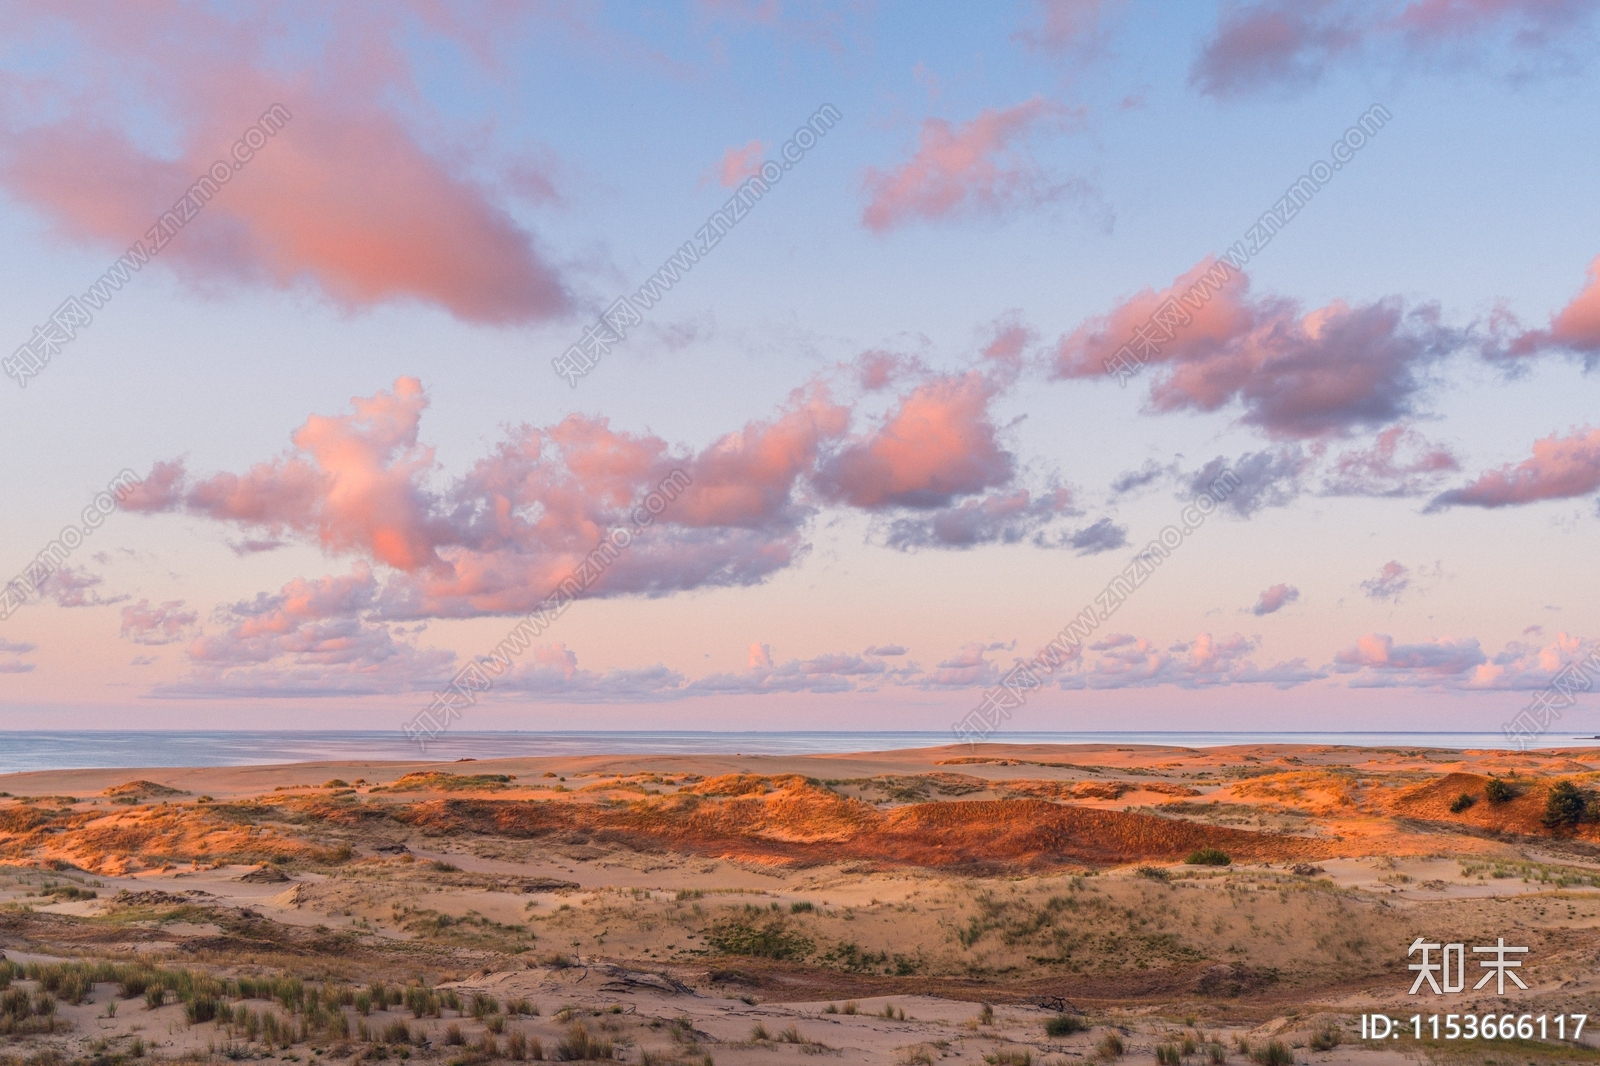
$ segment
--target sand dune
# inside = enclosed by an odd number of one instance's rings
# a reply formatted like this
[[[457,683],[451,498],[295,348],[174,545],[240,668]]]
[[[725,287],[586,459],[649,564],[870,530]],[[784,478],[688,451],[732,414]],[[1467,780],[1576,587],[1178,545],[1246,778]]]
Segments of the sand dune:
[[[1527,992],[1457,995],[1449,1010],[1582,1011],[1600,985],[1600,834],[1592,821],[1547,825],[1548,798],[1560,782],[1590,789],[1598,756],[1583,750],[1524,754],[1287,746],[1211,749],[994,745],[835,756],[610,756],[424,764],[332,763],[250,768],[44,772],[0,777],[0,943],[14,963],[94,962],[88,1007],[57,994],[56,1033],[33,1014],[9,1022],[21,1053],[126,1054],[139,1038],[157,1055],[263,1054],[261,1010],[239,978],[297,980],[320,996],[277,1003],[293,1054],[355,1059],[399,1055],[398,1010],[361,1014],[353,990],[381,980],[413,997],[455,992],[467,1006],[406,1015],[405,1055],[465,1064],[509,1056],[511,1033],[553,1052],[579,1025],[628,1061],[745,1063],[822,1053],[849,1062],[1084,1061],[1117,1034],[1128,1061],[1148,1061],[1159,1044],[1242,1063],[1275,1038],[1306,1062],[1399,1062],[1400,1048],[1360,1044],[1358,1012],[1415,1013],[1405,950],[1418,935],[1489,944],[1502,935],[1530,948]],[[115,999],[129,968],[176,973],[168,1006]],[[1549,1043],[1521,1050],[1533,1061],[1574,1061],[1589,1051]],[[196,995],[227,1007],[227,1020],[190,1020]],[[45,994],[49,968],[12,978],[31,998]],[[1044,1023],[1064,1012],[1087,1028],[1051,1036]],[[496,1011],[471,1011],[472,994],[495,998]],[[1185,862],[1202,851],[1229,865]],[[522,998],[542,1013],[507,1013]]]

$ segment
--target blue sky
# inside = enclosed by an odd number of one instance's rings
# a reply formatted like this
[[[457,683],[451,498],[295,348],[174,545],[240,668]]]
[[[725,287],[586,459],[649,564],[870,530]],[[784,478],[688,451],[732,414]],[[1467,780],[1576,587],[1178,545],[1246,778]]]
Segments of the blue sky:
[[[782,477],[750,465],[723,487],[765,494],[754,512],[697,497],[582,597],[469,713],[481,727],[794,725],[942,728],[1049,640],[1193,497],[1190,479],[1207,461],[1278,463],[1260,506],[1208,519],[1013,721],[1025,728],[1477,726],[1496,730],[1600,635],[1590,551],[1596,523],[1591,359],[1600,338],[1557,328],[1514,362],[1485,356],[1581,301],[1597,241],[1586,175],[1596,158],[1593,4],[1249,4],[789,5],[765,2],[514,8],[420,3],[326,14],[294,4],[16,7],[1,38],[0,317],[19,344],[70,294],[80,293],[274,102],[295,116],[25,389],[0,382],[8,472],[0,570],[19,575],[117,474],[182,457],[187,480],[122,507],[0,629],[0,726],[259,723],[394,728],[500,640],[571,564],[588,523],[617,518],[616,492],[647,495],[664,469],[642,461],[597,479],[557,459],[551,430],[576,413],[617,441],[649,437],[699,477],[733,449],[771,446],[796,390],[825,389],[839,418]],[[1257,326],[1149,367],[1132,383],[1061,373],[1062,342],[1229,247],[1375,103],[1393,116],[1236,278],[1224,298]],[[1385,302],[1433,314],[1440,357],[1406,356],[1407,391],[1365,398],[1401,414],[1283,435],[1250,422],[1249,391],[1291,362],[1335,382],[1372,351],[1313,341],[1319,310]],[[632,292],[733,193],[717,176],[726,155],[752,143],[771,155],[824,104],[843,116],[601,364],[570,389],[550,364],[617,295]],[[242,511],[215,504],[215,475],[264,471],[311,416],[347,419],[354,398],[393,397],[413,377],[427,406],[384,408],[432,457],[415,472],[314,463],[309,497],[273,482]],[[491,506],[469,474],[509,440],[543,441],[539,472],[510,495],[514,544],[488,548],[465,516]],[[1149,387],[1213,366],[1224,349],[1255,375],[1214,409],[1156,409]],[[1439,458],[1429,470],[1328,494],[1339,456],[1371,455],[1386,431]],[[492,315],[474,313],[476,264],[544,269],[566,295],[554,310],[510,293]],[[957,544],[932,531],[945,511],[1018,498],[1036,509]],[[394,611],[396,599],[493,570],[494,596],[429,615]],[[370,597],[280,617],[294,581],[366,581]],[[582,496],[556,540],[532,532],[557,482]],[[876,174],[908,196],[890,227],[866,225]],[[914,358],[881,390],[855,384],[871,352]],[[433,560],[394,566],[390,505]],[[1220,95],[1196,75],[1208,55],[1237,76]],[[337,499],[376,478],[386,496],[335,512]],[[1261,592],[1281,584],[1298,591],[1280,610],[1252,614]],[[1104,519],[1119,536],[1079,551],[1070,538]],[[959,164],[925,148],[942,129],[967,153]],[[1157,475],[1135,494],[1111,486],[1148,462]],[[1007,327],[1022,338],[1013,357],[982,354]],[[1530,462],[1507,496],[1483,477]],[[249,638],[251,620],[272,616],[282,641]],[[1369,587],[1392,562],[1405,571],[1381,599]],[[371,426],[345,420],[334,432],[368,445]],[[1470,489],[1469,502],[1428,511],[1441,492]],[[1269,48],[1250,28],[1273,18],[1284,31]],[[921,530],[914,551],[895,547],[893,528]],[[1353,26],[1362,45],[1318,51]]]

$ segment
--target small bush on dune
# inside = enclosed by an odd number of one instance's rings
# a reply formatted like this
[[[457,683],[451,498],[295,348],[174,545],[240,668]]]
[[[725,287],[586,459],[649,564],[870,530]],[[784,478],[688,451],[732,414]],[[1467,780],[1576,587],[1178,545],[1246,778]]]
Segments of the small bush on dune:
[[[1548,794],[1542,822],[1546,828],[1556,829],[1573,827],[1585,820],[1590,798],[1570,781],[1562,781],[1552,786]]]
[[[200,1024],[214,1021],[217,1015],[219,1004],[217,1000],[209,997],[197,996],[188,1003],[185,1008],[186,1019],[191,1024]]]
[[[1450,803],[1450,811],[1457,814],[1462,813],[1474,805],[1477,801],[1476,797],[1469,793],[1463,793]]]
[[[707,936],[707,944],[722,954],[766,958],[777,960],[798,960],[810,954],[813,942],[800,933],[789,929],[785,918],[778,913],[759,922],[743,915],[726,919],[717,923]]]
[[[1086,1021],[1081,1017],[1062,1013],[1046,1020],[1044,1027],[1047,1035],[1054,1037],[1067,1036],[1085,1030],[1088,1026]]]
[[[1109,1061],[1119,1058],[1124,1054],[1125,1048],[1120,1034],[1114,1030],[1106,1033],[1096,1045],[1096,1054],[1103,1060]]]
[[[1491,777],[1486,784],[1484,791],[1485,797],[1491,804],[1501,804],[1507,802],[1515,797],[1516,793],[1510,785],[1498,778]]]
[[[1308,1045],[1312,1051],[1328,1051],[1339,1045],[1342,1039],[1342,1032],[1338,1026],[1330,1023],[1312,1033],[1309,1039]]]
[[[153,977],[148,971],[136,970],[129,970],[123,974],[119,983],[119,996],[124,999],[133,999],[145,995],[151,984]]]
[[[1205,847],[1192,852],[1185,860],[1186,864],[1194,865],[1225,866],[1231,865],[1231,857],[1220,849],[1213,847]]]

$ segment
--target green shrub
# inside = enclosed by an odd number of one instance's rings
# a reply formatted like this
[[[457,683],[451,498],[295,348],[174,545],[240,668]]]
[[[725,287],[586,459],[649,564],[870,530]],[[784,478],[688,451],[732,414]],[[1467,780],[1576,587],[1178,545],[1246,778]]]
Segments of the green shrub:
[[[775,914],[758,922],[744,915],[726,919],[713,926],[706,939],[709,946],[723,954],[785,960],[799,960],[811,952],[813,945],[810,940],[798,932],[789,929],[785,917]]]
[[[1450,812],[1458,814],[1464,812],[1475,804],[1477,800],[1475,796],[1469,793],[1461,793],[1450,805]]]
[[[1054,1037],[1067,1036],[1084,1030],[1089,1027],[1083,1017],[1062,1013],[1045,1020],[1044,1027],[1047,1035]]]
[[[1577,825],[1584,817],[1587,798],[1582,791],[1569,781],[1561,781],[1554,785],[1549,792],[1542,821],[1546,828],[1558,829]]]
[[[219,1004],[216,999],[202,996],[196,996],[185,1005],[185,1012],[186,1020],[191,1024],[201,1024],[214,1021],[217,1015]]]
[[[1511,786],[1502,779],[1491,777],[1486,784],[1484,792],[1486,799],[1493,804],[1501,804],[1507,802],[1515,797],[1516,793]]]
[[[1184,860],[1188,864],[1194,865],[1225,866],[1231,865],[1231,859],[1228,854],[1217,848],[1207,846],[1193,852]]]

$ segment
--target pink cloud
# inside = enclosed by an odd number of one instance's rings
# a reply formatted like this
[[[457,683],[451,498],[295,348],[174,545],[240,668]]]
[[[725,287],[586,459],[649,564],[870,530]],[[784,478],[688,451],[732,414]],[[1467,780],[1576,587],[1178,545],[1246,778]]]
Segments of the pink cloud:
[[[881,390],[908,378],[923,375],[926,369],[921,360],[915,356],[874,349],[862,353],[851,365],[860,388],[868,392]]]
[[[1423,48],[1456,40],[1469,39],[1503,27],[1514,29],[1513,43],[1523,47],[1540,47],[1549,45],[1596,10],[1595,0],[1413,0],[1389,24],[1396,30],[1406,35],[1413,47]]]
[[[402,4],[386,10],[323,7],[304,13],[322,32],[296,38],[288,12],[228,14],[162,0],[133,9],[115,4],[25,6],[12,31],[32,31],[74,52],[73,79],[36,85],[51,105],[7,116],[16,128],[0,165],[0,181],[12,195],[36,208],[67,238],[119,252],[152,227],[214,164],[270,108],[280,104],[276,131],[228,181],[200,195],[204,205],[159,251],[159,260],[201,288],[222,280],[276,287],[309,286],[350,309],[401,299],[438,305],[463,320],[487,323],[529,322],[564,314],[571,303],[562,280],[528,233],[441,152],[427,148],[390,103],[406,97],[412,111],[427,111],[401,44],[412,15]],[[152,112],[169,132],[177,150],[149,148],[124,132]],[[519,18],[491,10],[494,22]]]
[[[1410,427],[1398,425],[1381,431],[1370,448],[1346,451],[1338,456],[1326,480],[1324,492],[1329,495],[1408,496],[1428,491],[1443,477],[1460,469],[1459,461],[1448,448],[1431,442]]]
[[[391,391],[352,400],[353,414],[342,416],[312,416],[291,436],[296,452],[256,466],[243,475],[221,474],[187,485],[178,463],[158,464],[144,484],[124,502],[125,509],[150,512],[177,509],[219,520],[268,530],[314,536],[329,552],[361,551],[397,569],[410,570],[437,562],[433,531],[428,528],[432,501],[417,481],[434,466],[432,449],[418,445],[417,429],[427,401],[417,378],[400,378]]]
[[[1286,606],[1299,600],[1300,592],[1296,587],[1281,583],[1262,591],[1256,604],[1252,609],[1252,613],[1257,616],[1263,616],[1274,613]]]
[[[1397,645],[1389,635],[1369,634],[1358,639],[1355,646],[1335,654],[1334,669],[1341,672],[1363,671],[1380,676],[1387,675],[1430,683],[1463,676],[1487,661],[1476,638],[1463,639],[1441,638],[1421,644]]]
[[[768,645],[756,644],[751,647],[748,669],[741,673],[719,673],[698,679],[685,686],[683,695],[754,695],[805,692],[821,694],[871,690],[880,682],[901,683],[920,672],[914,665],[894,669],[877,657],[836,653],[826,654],[806,660],[791,660],[775,663]]]
[[[981,350],[981,357],[1003,373],[1012,376],[1021,369],[1025,352],[1039,340],[1036,331],[1028,326],[1015,312],[1001,317],[991,324],[988,330],[988,338]]]
[[[752,140],[741,147],[731,147],[727,149],[719,163],[707,176],[725,188],[731,188],[739,185],[749,178],[759,173],[765,157],[766,147],[760,140]]]
[[[1105,23],[1126,5],[1120,0],[1034,0],[1036,18],[1016,34],[1015,38],[1027,47],[1046,54],[1060,55],[1091,50],[1103,44]]]
[[[428,401],[418,380],[401,377],[390,390],[353,399],[349,414],[311,416],[292,436],[292,450],[243,472],[191,477],[179,461],[159,463],[124,505],[135,512],[193,514],[243,529],[247,546],[266,548],[294,539],[391,568],[374,603],[377,613],[390,620],[524,613],[539,605],[562,580],[574,575],[612,530],[632,529],[630,547],[585,581],[584,596],[660,595],[699,587],[755,584],[804,555],[804,527],[822,506],[855,506],[887,521],[910,510],[927,528],[905,534],[928,546],[963,547],[1039,534],[1057,517],[1074,513],[1067,489],[1019,487],[1014,457],[1002,445],[989,406],[1013,377],[1014,367],[932,376],[919,368],[877,428],[852,435],[852,407],[835,400],[825,379],[796,390],[771,418],[752,421],[696,451],[672,446],[658,436],[614,429],[606,419],[572,415],[550,427],[519,426],[460,477],[444,481],[418,431]],[[836,371],[847,382],[862,370],[848,365]]]
[[[1262,670],[1248,656],[1257,649],[1256,641],[1237,634],[1222,639],[1205,632],[1164,649],[1150,639],[1115,633],[1089,646],[1094,655],[1085,655],[1069,666],[1067,673],[1056,682],[1063,689],[1118,689],[1169,685],[1184,688],[1200,688],[1245,684],[1269,684],[1285,689],[1325,676],[1322,672],[1309,669],[1303,660],[1280,662]]]
[[[183,610],[184,600],[167,601],[153,607],[147,599],[141,599],[138,603],[123,608],[121,619],[121,635],[132,642],[145,645],[160,645],[174,643],[184,638],[189,630],[198,620],[197,612]]]
[[[1377,577],[1361,582],[1361,588],[1370,598],[1398,602],[1403,593],[1411,586],[1411,570],[1395,559],[1383,565]]]
[[[887,172],[868,167],[862,177],[868,201],[863,213],[864,225],[880,234],[913,220],[937,221],[971,213],[1006,214],[1063,196],[1067,186],[1053,183],[1029,158],[1011,149],[1043,125],[1062,122],[1067,112],[1058,104],[1038,97],[1005,110],[986,109],[970,122],[958,126],[939,118],[928,119],[922,125],[916,150],[910,159]]]
[[[999,444],[997,428],[989,416],[989,405],[1002,386],[997,380],[975,371],[964,374],[938,377],[914,388],[874,433],[851,442],[825,465],[820,482],[828,495],[865,509],[896,507],[930,508],[948,506],[955,497],[974,494],[1009,482],[1014,473],[1015,458]]]
[[[1512,339],[1508,351],[1512,356],[1526,356],[1551,347],[1563,348],[1583,355],[1592,360],[1600,355],[1600,257],[1596,257],[1588,267],[1588,283],[1565,307],[1554,316],[1548,329],[1527,331]]]
[[[826,694],[870,690],[878,683],[905,683],[920,673],[915,666],[893,669],[869,651],[865,656],[839,653],[826,654],[810,659],[774,663],[769,646],[758,642],[751,646],[746,670],[711,674],[692,681],[660,664],[635,669],[612,669],[601,673],[580,668],[576,654],[560,644],[532,648],[524,661],[496,683],[496,689],[540,699],[573,702],[661,702],[699,696],[754,696],[788,693]]]
[[[1534,442],[1531,457],[1514,466],[1509,463],[1497,470],[1485,472],[1469,485],[1442,493],[1429,504],[1429,511],[1457,505],[1493,508],[1587,495],[1600,487],[1600,428],[1575,429],[1565,437],[1554,435]]]
[[[1336,63],[1379,52],[1398,52],[1407,66],[1435,56],[1463,63],[1480,63],[1495,47],[1508,46],[1512,52],[1537,61],[1581,38],[1585,22],[1597,8],[1594,0],[1415,0],[1398,9],[1357,0],[1265,0],[1256,4],[1224,7],[1220,23],[1191,70],[1191,83],[1209,96],[1234,96],[1265,88],[1307,86],[1320,80]]]
[[[95,590],[103,584],[103,578],[70,566],[63,566],[40,582],[40,593],[52,597],[57,605],[64,608],[90,607],[110,605],[128,600],[128,595],[104,598]]]
[[[969,642],[962,645],[957,654],[946,660],[939,662],[935,670],[922,680],[923,687],[964,689],[991,686],[997,683],[1000,676],[1000,665],[986,658],[988,652],[1003,649],[1003,645]]]
[[[1354,646],[1338,653],[1328,669],[1349,676],[1349,687],[1426,687],[1466,691],[1538,691],[1547,689],[1568,664],[1591,659],[1600,649],[1600,643],[1561,632],[1547,644],[1530,644],[1520,641],[1509,642],[1492,658],[1483,651],[1477,639],[1443,637],[1416,644],[1398,644],[1387,634],[1369,634],[1360,638]]]
[[[834,403],[823,388],[794,392],[787,411],[771,422],[752,422],[736,433],[728,434],[695,457],[688,470],[693,483],[682,496],[673,518],[687,525],[760,527],[777,523],[786,527],[794,522],[793,498],[798,480],[811,475],[825,447],[843,437],[850,423],[850,409]]]
[[[1243,408],[1242,420],[1280,439],[1343,435],[1359,427],[1386,425],[1410,413],[1432,365],[1462,343],[1457,336],[1439,325],[1435,307],[1406,311],[1397,297],[1353,307],[1339,300],[1308,312],[1286,297],[1251,297],[1247,276],[1208,257],[1164,291],[1143,290],[1060,340],[1052,356],[1052,374],[1059,378],[1094,378],[1106,375],[1106,366],[1127,346],[1138,344],[1151,373],[1150,404],[1155,412],[1214,411],[1235,403]],[[1138,336],[1149,336],[1154,346],[1141,345]]]
[[[192,669],[187,677],[155,688],[156,695],[201,698],[357,695],[431,690],[448,677],[456,657],[452,651],[421,649],[397,637],[390,627],[375,618],[377,583],[368,569],[359,566],[352,575],[290,581],[276,595],[259,594],[254,600],[237,603],[226,609],[227,626],[221,632],[198,637],[187,646],[186,655]]]
[[[580,668],[577,664],[577,655],[561,644],[531,648],[521,662],[495,683],[496,690],[538,700],[542,699],[581,703],[596,702],[661,701],[681,697],[685,680],[683,675],[660,664],[636,669],[612,669],[602,673]]]

